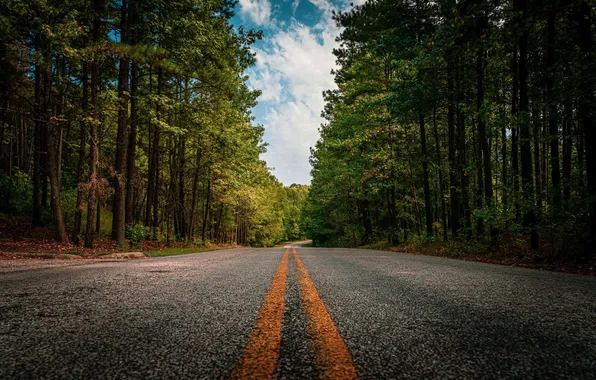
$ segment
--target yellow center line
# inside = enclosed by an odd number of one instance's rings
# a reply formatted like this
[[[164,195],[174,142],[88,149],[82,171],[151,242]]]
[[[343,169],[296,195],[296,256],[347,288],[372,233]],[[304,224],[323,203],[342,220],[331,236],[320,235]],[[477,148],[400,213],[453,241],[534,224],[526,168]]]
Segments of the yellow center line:
[[[321,371],[321,378],[326,379],[358,379],[352,358],[327,309],[319,295],[314,284],[309,275],[296,250],[293,248],[293,255],[297,265],[297,273],[300,281],[301,289],[301,298],[307,320],[307,327],[309,336],[313,345],[316,363]]]
[[[256,325],[252,332],[249,342],[237,366],[232,374],[232,379],[272,379],[279,360],[280,352],[282,322],[284,306],[284,294],[286,287],[286,282],[289,252],[287,248],[274,277],[263,304],[257,319]]]

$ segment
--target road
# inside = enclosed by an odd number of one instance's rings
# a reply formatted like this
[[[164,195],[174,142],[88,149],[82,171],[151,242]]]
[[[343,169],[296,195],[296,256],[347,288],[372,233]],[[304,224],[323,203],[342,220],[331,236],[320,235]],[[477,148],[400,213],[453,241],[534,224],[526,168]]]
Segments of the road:
[[[363,379],[408,378],[471,379],[524,378],[547,379],[557,378],[596,379],[596,278],[438,258],[367,250],[302,248],[298,245],[272,249],[235,249],[180,256],[124,261],[102,261],[0,270],[0,379],[84,379],[283,378],[359,378]]]

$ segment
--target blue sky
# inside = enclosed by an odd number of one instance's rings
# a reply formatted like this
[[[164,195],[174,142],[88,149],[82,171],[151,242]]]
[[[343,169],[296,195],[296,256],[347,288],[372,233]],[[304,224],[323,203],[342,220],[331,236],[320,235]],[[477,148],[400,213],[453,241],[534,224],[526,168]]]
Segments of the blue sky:
[[[331,18],[332,10],[345,10],[351,8],[350,3],[361,4],[365,0],[239,0],[233,22],[236,26],[243,25],[247,28],[264,30],[264,39],[252,46],[257,58],[257,64],[249,70],[250,81],[249,85],[262,91],[258,106],[253,111],[257,123],[265,127],[265,141],[269,144],[267,153],[262,156],[279,180],[287,186],[293,183],[310,184],[310,149],[318,140],[318,129],[322,121],[320,115],[323,105],[322,91],[335,87],[330,71],[336,66],[332,51],[336,45],[335,38],[339,32]]]

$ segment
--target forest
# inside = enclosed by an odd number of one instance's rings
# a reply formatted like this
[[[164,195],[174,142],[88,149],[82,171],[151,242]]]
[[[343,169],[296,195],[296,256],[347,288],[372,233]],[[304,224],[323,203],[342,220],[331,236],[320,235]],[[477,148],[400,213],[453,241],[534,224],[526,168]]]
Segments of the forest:
[[[596,231],[596,132],[594,122],[594,89],[596,71],[593,40],[595,3],[591,1],[479,0],[444,1],[404,0],[372,0],[345,12],[335,13],[335,21],[342,31],[334,53],[339,67],[333,72],[338,89],[326,91],[320,138],[311,154],[313,178],[302,223],[317,246],[357,246],[381,242],[393,246],[410,242],[449,242],[460,246],[514,248],[552,257],[586,257],[594,254]]]
[[[17,219],[30,226],[50,229],[57,243],[92,248],[98,239],[110,238],[116,248],[146,239],[200,243],[212,242],[243,245],[270,246],[281,241],[304,238],[300,226],[301,208],[309,187],[301,185],[283,186],[259,157],[265,150],[262,126],[255,124],[251,111],[261,92],[249,89],[247,70],[256,60],[249,47],[263,36],[261,31],[233,27],[230,21],[236,2],[229,0],[38,0],[0,0],[0,215],[11,218],[2,222],[3,228],[10,229]]]

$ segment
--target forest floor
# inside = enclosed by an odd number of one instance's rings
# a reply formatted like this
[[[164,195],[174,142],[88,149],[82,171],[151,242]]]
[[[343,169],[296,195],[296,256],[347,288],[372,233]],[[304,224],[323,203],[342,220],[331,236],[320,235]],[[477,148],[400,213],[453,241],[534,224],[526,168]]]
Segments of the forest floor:
[[[109,236],[99,236],[94,239],[94,248],[84,248],[82,240],[79,244],[69,243],[63,244],[55,242],[53,230],[43,227],[34,227],[28,222],[16,217],[2,216],[0,220],[0,259],[30,258],[35,259],[56,258],[60,259],[75,258],[98,258],[112,253],[143,252],[145,256],[170,256],[237,247],[229,244],[215,244],[191,246],[185,242],[154,240],[143,241],[134,246],[116,247]]]
[[[553,247],[545,246],[539,251],[533,251],[529,248],[529,244],[525,239],[503,238],[492,243],[438,242],[411,243],[392,246],[383,241],[363,246],[361,248],[412,254],[435,256],[468,261],[472,261],[511,266],[530,268],[550,271],[589,275],[596,276],[596,257],[563,255],[555,253]]]

